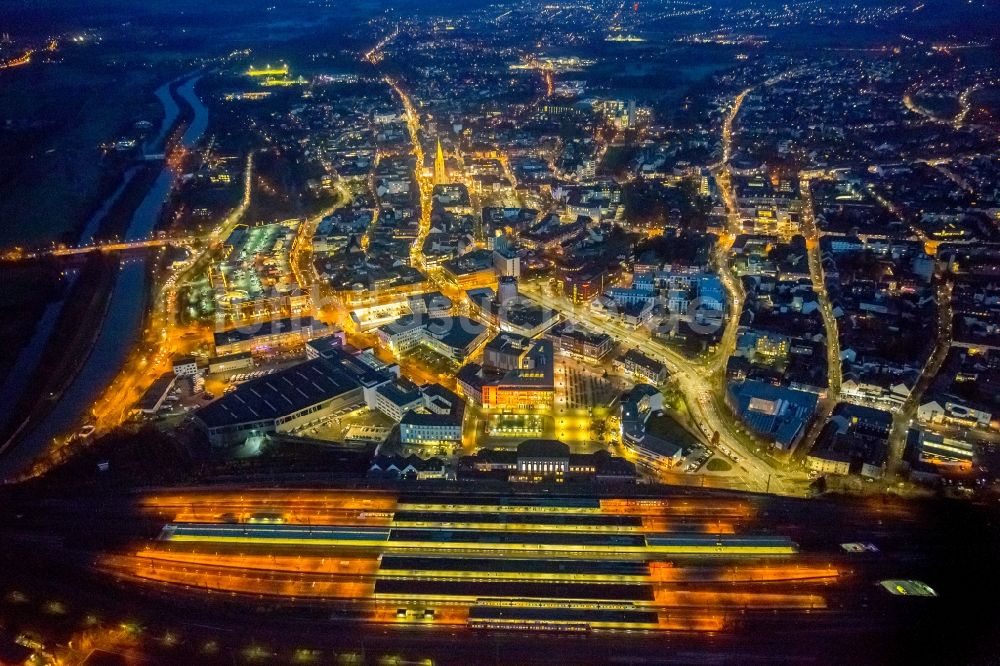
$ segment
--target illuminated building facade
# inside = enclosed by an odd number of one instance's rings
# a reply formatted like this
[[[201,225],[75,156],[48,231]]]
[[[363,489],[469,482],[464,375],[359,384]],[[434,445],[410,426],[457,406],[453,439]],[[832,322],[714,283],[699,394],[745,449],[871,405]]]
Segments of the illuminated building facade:
[[[606,357],[613,347],[613,340],[611,336],[605,333],[594,332],[568,322],[562,322],[550,330],[547,335],[553,340],[558,350],[566,355],[574,356],[593,363],[599,363]]]
[[[543,377],[541,373],[526,373],[518,376],[517,381],[502,381],[484,385],[482,391],[482,404],[485,409],[512,410],[517,411],[547,410],[551,408],[555,391],[551,386],[547,386],[541,381]]]
[[[506,372],[500,379],[484,383],[482,387],[482,408],[506,411],[535,411],[552,409],[554,394],[554,383],[553,350],[551,340],[539,340],[521,357],[520,367]]]
[[[312,317],[307,316],[298,318],[284,318],[252,325],[214,333],[215,355],[223,356],[235,353],[299,346],[311,339],[329,333],[329,328],[321,322],[314,321]]]
[[[527,337],[516,333],[506,332],[501,332],[486,344],[484,350],[483,365],[492,371],[505,372],[520,368],[522,358],[532,345],[531,340]]]
[[[646,355],[637,349],[631,349],[614,362],[614,367],[655,386],[663,383],[667,377],[667,369],[665,364]]]
[[[564,292],[575,302],[581,302],[588,301],[602,294],[619,276],[621,271],[620,267],[614,266],[604,266],[596,264],[586,264],[578,268],[560,270],[560,277],[563,283]]]
[[[446,281],[461,289],[470,289],[496,285],[498,276],[494,263],[493,253],[484,249],[478,249],[442,263],[443,275]]]
[[[435,446],[453,445],[461,442],[462,428],[465,410],[465,402],[453,392],[438,384],[422,387],[423,403],[420,408],[410,410],[402,418],[400,426],[400,436],[402,443],[412,445]]]
[[[438,139],[436,145],[436,151],[434,169],[434,185],[442,185],[448,183],[448,178],[445,159],[440,139]]]
[[[448,358],[462,360],[470,356],[486,339],[488,332],[487,327],[475,320],[463,316],[435,317],[416,315],[406,315],[393,322],[376,329],[376,334],[382,344],[396,354],[404,353],[421,344]]]
[[[543,439],[529,439],[520,443],[515,451],[492,449],[482,449],[473,456],[467,456],[459,462],[458,478],[498,478],[518,482],[536,483],[546,481],[564,482],[569,481],[597,481],[628,483],[634,483],[636,479],[635,466],[626,460],[613,456],[605,451],[583,454],[571,453],[567,445],[557,440]]]
[[[376,389],[375,402],[376,409],[394,421],[399,422],[407,412],[423,404],[423,397],[419,388],[409,380],[401,377],[381,385]]]

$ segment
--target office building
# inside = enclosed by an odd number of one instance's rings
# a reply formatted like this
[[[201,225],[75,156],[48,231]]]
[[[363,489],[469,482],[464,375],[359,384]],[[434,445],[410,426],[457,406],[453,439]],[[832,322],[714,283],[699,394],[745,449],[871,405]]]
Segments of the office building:
[[[439,385],[433,384],[421,388],[423,400],[421,405],[407,412],[402,418],[400,426],[400,435],[402,443],[410,445],[431,446],[453,446],[462,442],[462,429],[465,410],[465,401],[453,392]]]
[[[327,326],[309,316],[302,317],[289,317],[258,323],[249,323],[237,328],[214,333],[215,354],[220,356],[240,352],[265,352],[288,348],[300,347],[312,338],[326,335],[330,332]]]
[[[560,353],[578,358],[593,363],[599,363],[609,354],[614,344],[612,337],[608,334],[595,332],[568,321],[563,321],[548,331],[547,335],[554,343],[556,348]]]

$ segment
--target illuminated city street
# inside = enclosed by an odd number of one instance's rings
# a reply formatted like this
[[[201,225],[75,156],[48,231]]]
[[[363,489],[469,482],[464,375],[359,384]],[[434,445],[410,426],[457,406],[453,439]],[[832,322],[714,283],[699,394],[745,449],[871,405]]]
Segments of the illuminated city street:
[[[0,277],[4,286],[0,341],[0,665],[63,666],[119,664],[740,664],[993,663],[999,634],[981,600],[996,597],[994,515],[1000,493],[1000,45],[1000,8],[979,2],[623,2],[241,2],[191,3],[7,3],[0,40]]]

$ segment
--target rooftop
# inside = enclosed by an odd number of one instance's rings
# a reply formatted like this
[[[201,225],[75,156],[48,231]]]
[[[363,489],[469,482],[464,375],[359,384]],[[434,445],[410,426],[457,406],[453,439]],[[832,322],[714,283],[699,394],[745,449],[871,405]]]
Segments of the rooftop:
[[[548,439],[530,439],[521,443],[517,448],[517,458],[569,458],[570,453],[567,445],[560,441]]]
[[[631,349],[622,356],[621,360],[627,363],[631,363],[637,366],[653,372],[658,373],[665,369],[665,365],[661,362],[654,359],[646,355],[637,349]]]
[[[774,438],[777,443],[786,448],[794,443],[815,411],[818,400],[817,394],[777,386],[756,380],[748,380],[730,387],[738,413],[748,426],[760,433]]]
[[[320,337],[307,342],[307,346],[321,356],[327,355],[333,350],[338,350],[342,348],[343,344],[343,333],[339,333]]]
[[[492,270],[493,266],[493,255],[491,251],[483,249],[478,249],[458,257],[444,262],[442,265],[445,270],[453,275],[459,276],[472,274],[487,270]]]
[[[428,312],[440,310],[448,310],[452,307],[453,303],[450,299],[439,291],[434,291],[426,293],[412,296],[407,300],[413,312]]]
[[[554,359],[552,342],[548,340],[537,340],[534,344],[521,359],[521,367],[506,372],[498,383],[504,386],[538,386],[551,388],[554,383]]]
[[[306,330],[312,330],[315,322],[311,316],[288,317],[240,327],[214,333],[214,339],[216,347],[241,342],[248,341],[263,337]]]
[[[573,339],[585,344],[600,345],[610,341],[611,337],[607,333],[593,331],[569,321],[563,321],[551,330],[551,335],[565,337]]]
[[[527,349],[530,344],[530,338],[513,332],[501,332],[487,343],[484,350],[503,354],[520,355]]]
[[[404,378],[397,378],[396,380],[385,383],[377,388],[377,393],[398,407],[404,407],[409,405],[421,398],[421,393],[418,387],[412,382]]]
[[[234,391],[199,409],[195,416],[209,428],[213,428],[242,423],[272,420],[291,414],[359,387],[358,381],[347,374],[338,364],[319,358],[292,367],[241,385]]]
[[[483,333],[487,330],[485,326],[477,321],[463,316],[455,316],[453,317],[444,317],[431,319],[427,325],[427,333],[443,344],[454,349],[464,349]]]
[[[438,384],[431,384],[421,388],[426,405],[426,408],[419,410],[410,410],[402,417],[401,425],[425,426],[434,425],[438,426],[461,425],[463,421],[465,410],[465,401],[455,393]]]

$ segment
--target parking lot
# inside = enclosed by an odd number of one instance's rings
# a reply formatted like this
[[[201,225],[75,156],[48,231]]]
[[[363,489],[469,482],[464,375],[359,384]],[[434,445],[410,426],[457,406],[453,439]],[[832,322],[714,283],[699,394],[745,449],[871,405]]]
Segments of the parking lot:
[[[458,365],[450,359],[443,356],[425,345],[418,345],[405,354],[406,358],[421,364],[430,371],[439,374],[453,375],[457,373],[458,369]]]
[[[366,427],[385,430],[386,435],[396,423],[380,412],[361,406],[344,408],[302,428],[296,430],[293,434],[302,437],[307,437],[327,441],[346,442],[348,431],[355,427],[354,433],[359,433]]]

